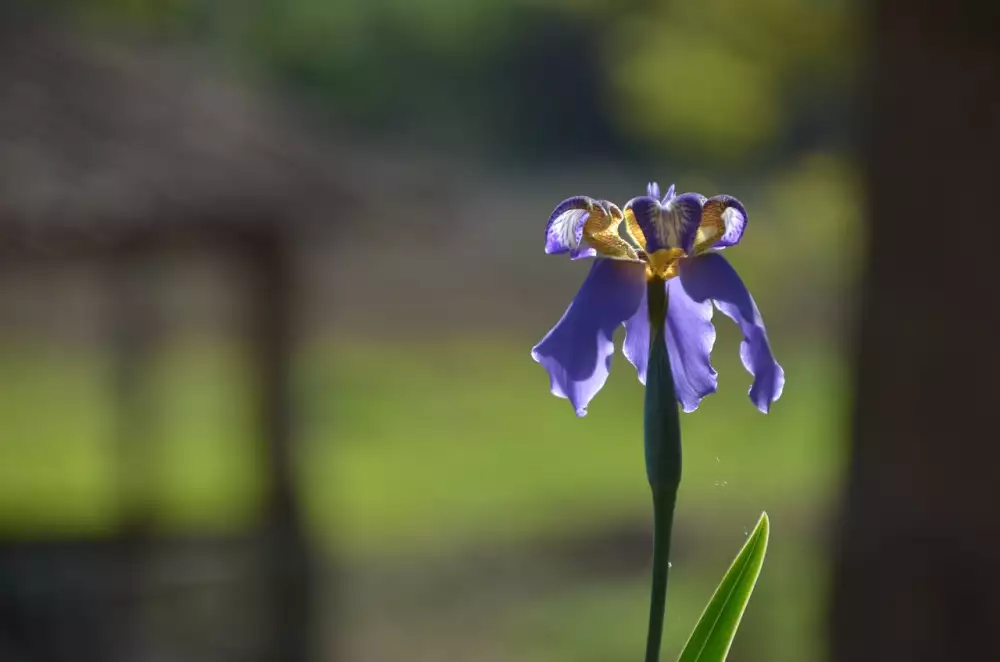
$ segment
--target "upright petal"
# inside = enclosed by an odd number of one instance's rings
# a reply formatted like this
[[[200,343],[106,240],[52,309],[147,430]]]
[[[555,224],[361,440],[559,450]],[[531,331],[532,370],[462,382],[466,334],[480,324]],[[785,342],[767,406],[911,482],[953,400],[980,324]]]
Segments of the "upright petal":
[[[762,412],[768,413],[771,403],[780,397],[784,383],[784,372],[771,353],[766,331],[760,312],[739,276],[729,263],[719,253],[709,253],[684,261],[680,271],[680,278],[687,292],[693,300],[703,302],[711,299],[719,310],[736,322],[742,331],[744,339],[741,345],[740,355],[744,365],[754,378],[749,394],[751,400]]]
[[[712,318],[713,313],[711,300],[697,300],[687,291],[683,277],[669,280],[666,284],[668,295],[667,330],[667,344],[677,397],[684,411],[693,412],[705,396],[716,392],[718,380],[717,373],[711,364],[710,357],[716,336]]]
[[[658,183],[654,182],[647,183],[647,196],[655,198],[660,198],[660,189]]]
[[[713,308],[710,300],[696,301],[687,292],[680,277],[665,282],[668,295],[667,330],[666,338],[677,398],[685,412],[694,411],[705,396],[717,391],[717,373],[711,365],[710,356],[716,335],[712,320]],[[639,381],[645,385],[649,350],[650,327],[646,307],[646,296],[644,291],[639,310],[624,323],[626,335],[622,351],[636,369]]]
[[[672,247],[681,248],[687,255],[692,253],[696,233],[701,219],[702,203],[701,197],[697,194],[682,194],[672,198],[663,205],[666,232]]]
[[[646,240],[645,250],[651,254],[659,250],[674,248],[680,249],[687,253],[691,252],[702,212],[701,200],[698,195],[686,193],[672,198],[664,204],[654,197],[641,196],[629,201],[626,206],[626,217],[630,210]]]
[[[649,253],[664,247],[657,233],[661,208],[659,200],[650,196],[639,196],[627,202],[624,208],[627,226],[636,227],[634,234],[636,239],[641,238],[641,247]]]
[[[577,196],[566,199],[555,207],[546,224],[546,235],[545,252],[549,254],[555,254],[571,252],[576,256],[587,246],[583,242],[583,232],[584,224],[595,209],[601,210],[594,200],[585,196]]]
[[[571,304],[555,327],[532,349],[532,357],[549,372],[552,393],[559,397],[568,398],[578,416],[585,416],[588,403],[603,386],[607,379],[614,349],[613,334],[618,325],[634,315],[642,299],[645,286],[645,268],[642,264],[598,258]]]
[[[662,200],[662,204],[665,204],[675,197],[676,193],[675,192],[675,185],[671,184],[668,189]]]

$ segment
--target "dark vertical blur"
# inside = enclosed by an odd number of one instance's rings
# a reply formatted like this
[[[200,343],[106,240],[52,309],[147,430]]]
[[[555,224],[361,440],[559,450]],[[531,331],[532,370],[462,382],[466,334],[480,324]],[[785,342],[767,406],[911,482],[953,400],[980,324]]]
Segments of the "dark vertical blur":
[[[995,212],[991,197],[997,185],[1000,144],[1000,41],[995,37],[1000,15],[997,3],[939,0],[883,0],[874,6],[868,87],[870,112],[866,146],[870,239],[856,368],[855,418],[851,462],[836,565],[832,624],[833,660],[1000,660],[1000,643],[993,634],[1000,617],[1000,575],[995,571],[1000,560],[1000,452],[996,423],[1000,361],[1000,272],[990,254]]]
[[[245,260],[252,288],[253,351],[258,357],[259,382],[261,389],[259,407],[268,474],[264,492],[264,516],[265,540],[273,573],[271,597],[274,613],[269,634],[269,648],[274,659],[304,662],[315,657],[309,653],[315,642],[310,629],[313,623],[311,589],[314,581],[298,495],[295,466],[295,412],[292,394],[292,360],[295,336],[295,284],[292,242],[284,231],[255,234]]]

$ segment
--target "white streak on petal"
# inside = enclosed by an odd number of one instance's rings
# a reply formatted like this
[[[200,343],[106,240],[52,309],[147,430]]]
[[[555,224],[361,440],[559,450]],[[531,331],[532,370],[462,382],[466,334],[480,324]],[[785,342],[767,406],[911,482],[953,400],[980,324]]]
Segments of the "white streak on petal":
[[[736,243],[742,234],[746,221],[742,213],[734,207],[729,207],[722,213],[721,217],[725,228],[725,232],[722,238],[725,243]]]
[[[662,245],[670,247],[680,247],[683,224],[683,219],[681,216],[681,211],[671,200],[667,204],[662,206],[660,214],[655,219],[658,237]]]
[[[566,249],[572,250],[580,247],[582,239],[583,224],[589,213],[586,209],[570,209],[552,220],[549,230],[549,234],[558,244]]]

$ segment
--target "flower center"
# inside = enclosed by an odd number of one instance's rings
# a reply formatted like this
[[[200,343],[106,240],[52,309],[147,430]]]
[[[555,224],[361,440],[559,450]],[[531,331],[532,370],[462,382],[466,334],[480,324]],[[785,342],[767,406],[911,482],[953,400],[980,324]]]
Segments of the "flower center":
[[[648,279],[658,278],[665,281],[674,277],[678,274],[680,261],[687,257],[686,253],[681,249],[677,248],[669,248],[667,249],[660,249],[652,253],[647,255],[646,275]]]

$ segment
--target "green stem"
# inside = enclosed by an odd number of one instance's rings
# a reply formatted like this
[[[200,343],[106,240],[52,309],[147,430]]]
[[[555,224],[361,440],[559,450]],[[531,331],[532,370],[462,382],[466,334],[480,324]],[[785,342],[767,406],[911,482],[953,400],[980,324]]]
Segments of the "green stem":
[[[677,491],[681,476],[681,446],[679,412],[665,339],[665,321],[668,302],[664,282],[656,279],[649,282],[647,289],[647,299],[650,322],[650,338],[644,411],[646,468],[653,499],[654,538],[651,598],[645,662],[659,662],[666,601],[671,537]]]
[[[654,516],[654,535],[652,581],[649,624],[647,638],[645,662],[657,662],[659,658],[666,602],[666,593],[669,571],[669,561],[673,518],[676,495],[676,491],[664,490],[653,489]]]

